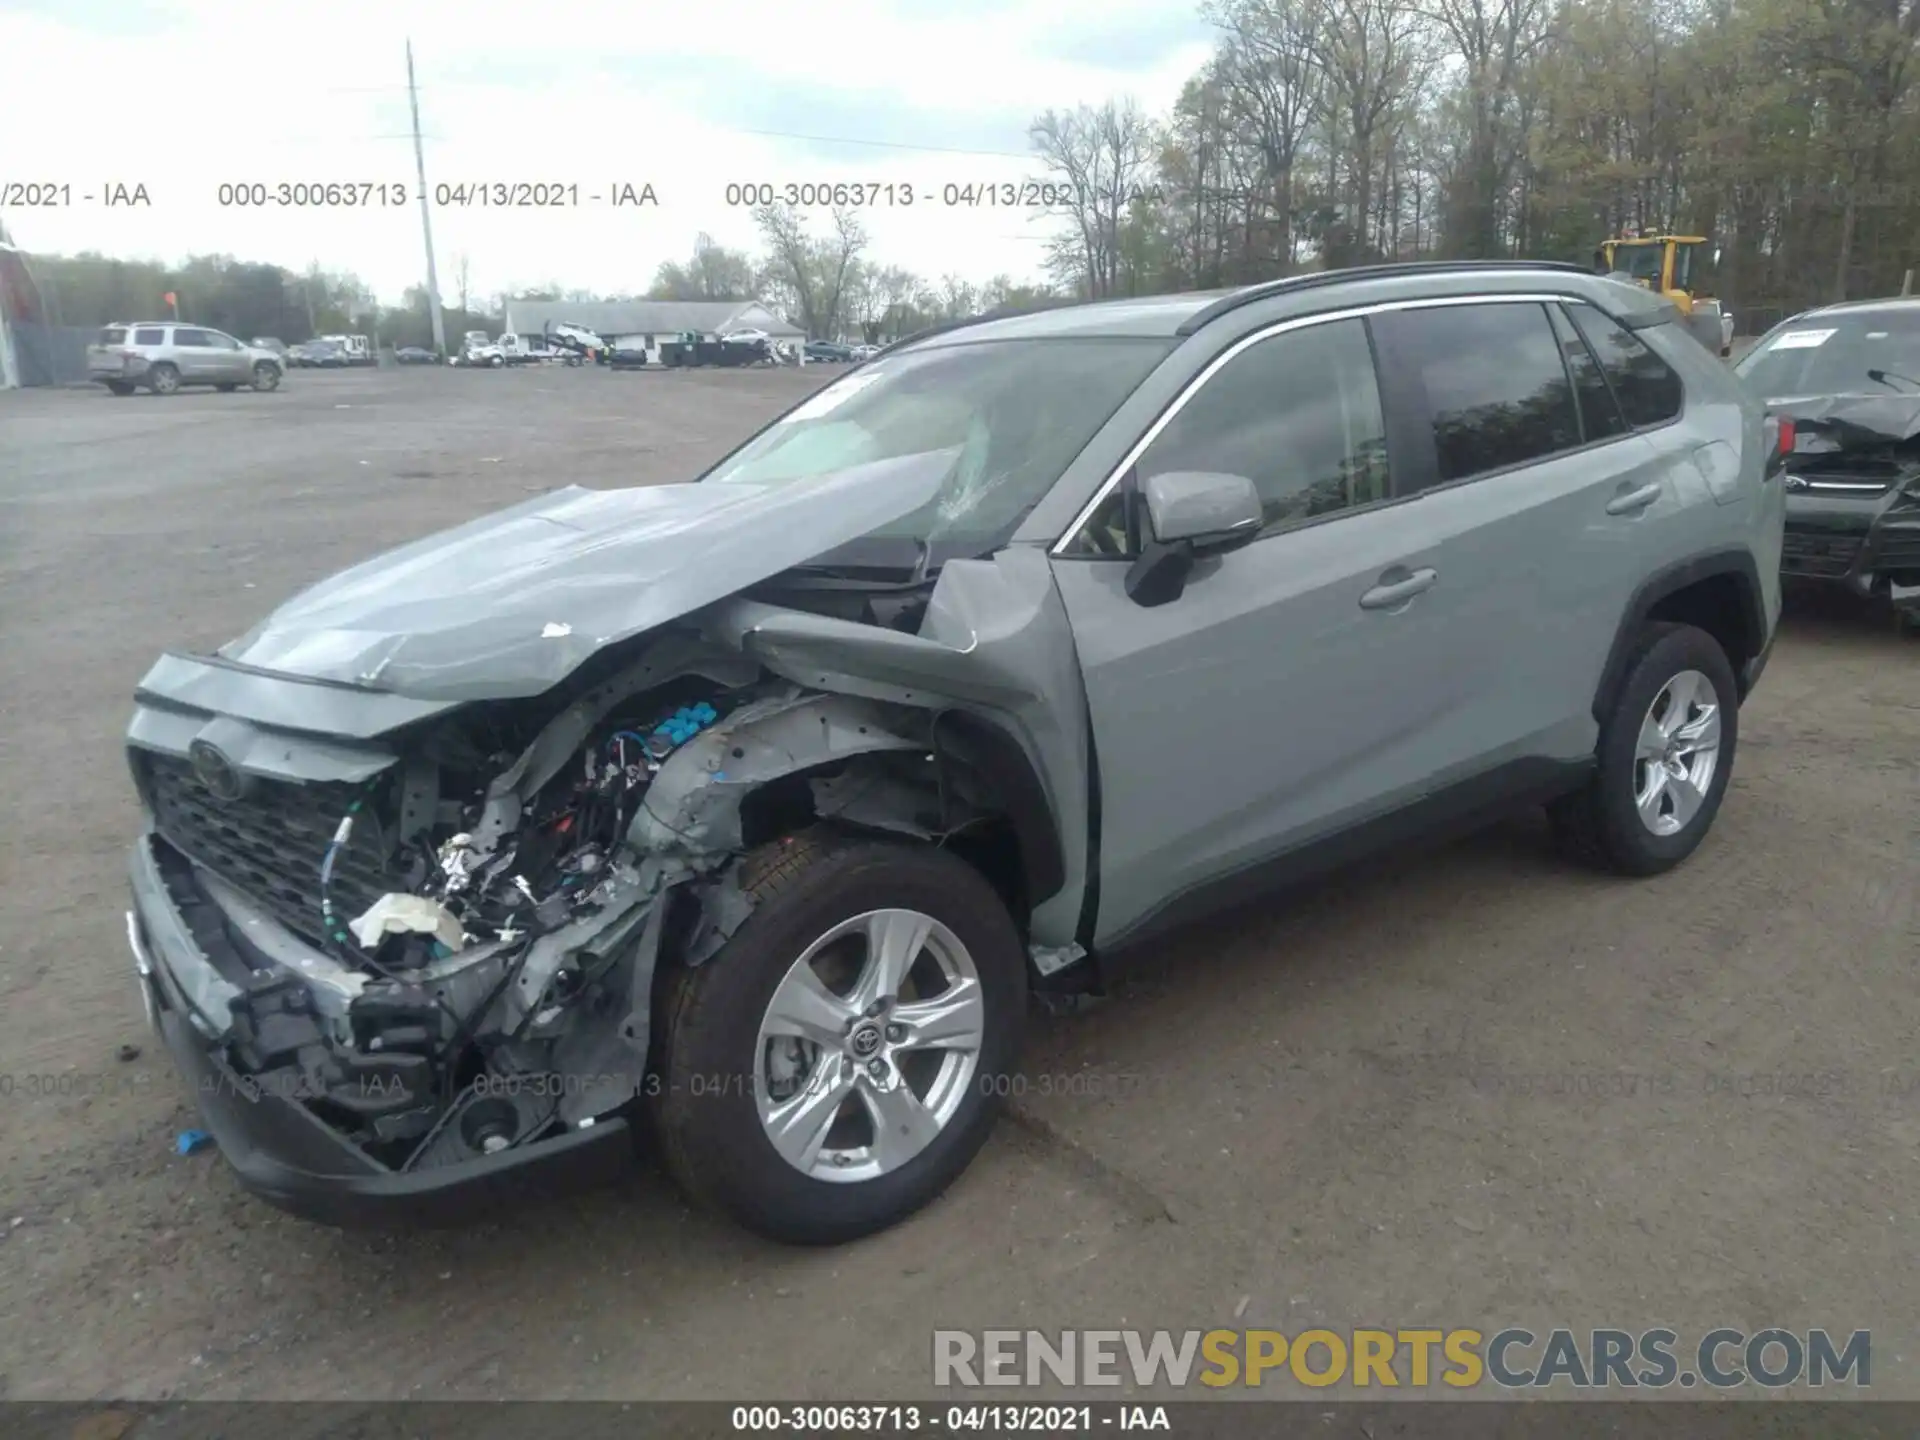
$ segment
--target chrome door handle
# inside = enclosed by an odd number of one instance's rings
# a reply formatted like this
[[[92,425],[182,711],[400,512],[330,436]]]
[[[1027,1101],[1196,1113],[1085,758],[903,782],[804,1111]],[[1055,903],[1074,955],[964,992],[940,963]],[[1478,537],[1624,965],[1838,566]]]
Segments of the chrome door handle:
[[[1606,505],[1607,514],[1618,516],[1633,513],[1644,509],[1660,498],[1663,488],[1659,482],[1653,482],[1632,491],[1618,495]]]
[[[1359,603],[1365,609],[1393,609],[1432,587],[1437,580],[1437,571],[1430,568],[1408,572],[1398,566],[1384,573],[1380,582],[1361,596]],[[1396,573],[1402,578],[1386,579]]]

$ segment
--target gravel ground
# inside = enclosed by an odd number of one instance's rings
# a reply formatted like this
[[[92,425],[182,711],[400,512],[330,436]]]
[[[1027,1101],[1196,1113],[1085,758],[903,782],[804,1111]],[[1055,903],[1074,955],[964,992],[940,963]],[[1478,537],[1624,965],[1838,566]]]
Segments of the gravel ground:
[[[297,373],[280,393],[117,398],[83,390],[0,395],[0,864],[0,1390],[4,1398],[915,1397],[928,1389],[932,1327],[1531,1326],[1871,1328],[1875,1395],[1920,1398],[1914,1257],[1920,1070],[1914,1061],[1920,654],[1877,615],[1796,606],[1743,723],[1737,773],[1713,835],[1688,865],[1650,883],[1609,882],[1561,866],[1527,818],[1432,854],[1377,863],[1310,896],[1193,932],[1141,959],[1103,1006],[1038,1026],[1024,1095],[974,1168],[945,1199],[895,1231],[840,1251],[783,1251],[687,1208],[658,1174],[469,1232],[374,1236],[316,1229],[244,1196],[215,1154],[175,1155],[174,1134],[194,1121],[188,1097],[144,1027],[123,938],[123,855],[137,818],[119,746],[133,684],[160,648],[216,646],[296,588],[369,553],[556,485],[649,483],[688,475],[821,378],[814,372],[633,374],[567,371]]]

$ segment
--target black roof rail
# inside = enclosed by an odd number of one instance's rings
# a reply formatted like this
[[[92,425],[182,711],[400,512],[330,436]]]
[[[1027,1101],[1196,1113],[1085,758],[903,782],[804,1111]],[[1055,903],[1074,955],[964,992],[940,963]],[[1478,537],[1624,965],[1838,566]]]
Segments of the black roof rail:
[[[1175,333],[1188,337],[1218,317],[1249,304],[1275,296],[1355,280],[1466,273],[1551,271],[1592,276],[1591,268],[1568,262],[1509,260],[1458,260],[1385,263],[1349,267],[1286,277],[1247,286],[1217,300],[1188,318]]]

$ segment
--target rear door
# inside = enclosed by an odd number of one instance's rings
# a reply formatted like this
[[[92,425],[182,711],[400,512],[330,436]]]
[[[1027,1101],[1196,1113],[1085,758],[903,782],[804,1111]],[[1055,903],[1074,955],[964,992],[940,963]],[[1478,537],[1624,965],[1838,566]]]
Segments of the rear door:
[[[1450,647],[1461,683],[1459,707],[1445,718],[1429,749],[1465,772],[1587,757],[1595,743],[1594,694],[1622,614],[1636,585],[1648,575],[1652,528],[1683,503],[1663,453],[1624,418],[1598,364],[1557,303],[1478,296],[1475,301],[1403,308],[1377,316],[1375,333],[1396,418],[1404,422],[1408,470],[1420,476],[1415,509],[1443,583],[1446,623],[1472,643]]]

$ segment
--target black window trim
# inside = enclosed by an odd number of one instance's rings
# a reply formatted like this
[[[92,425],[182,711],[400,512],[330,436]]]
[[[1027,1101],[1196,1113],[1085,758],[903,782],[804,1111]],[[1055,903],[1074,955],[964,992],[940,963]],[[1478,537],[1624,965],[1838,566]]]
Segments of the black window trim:
[[[1562,364],[1574,401],[1582,438],[1580,449],[1608,440],[1620,439],[1635,432],[1626,416],[1599,360],[1583,332],[1573,320],[1563,302],[1549,307],[1549,322],[1562,358]],[[1602,382],[1602,388],[1614,410],[1615,417],[1625,429],[1603,437],[1588,438],[1589,419],[1564,341],[1559,340],[1560,329],[1552,324],[1555,312],[1581,350],[1586,355]]]
[[[1627,435],[1648,435],[1678,424],[1685,418],[1689,396],[1684,377],[1652,345],[1647,345],[1640,330],[1631,328],[1590,301],[1564,296],[1560,303],[1570,323],[1598,367],[1622,419],[1628,426]],[[1573,306],[1584,306],[1609,323],[1614,324],[1636,341],[1680,384],[1681,403],[1675,414],[1664,420],[1644,425],[1635,425],[1628,416],[1610,377],[1573,312]],[[1610,438],[1617,439],[1627,438],[1623,435]]]

